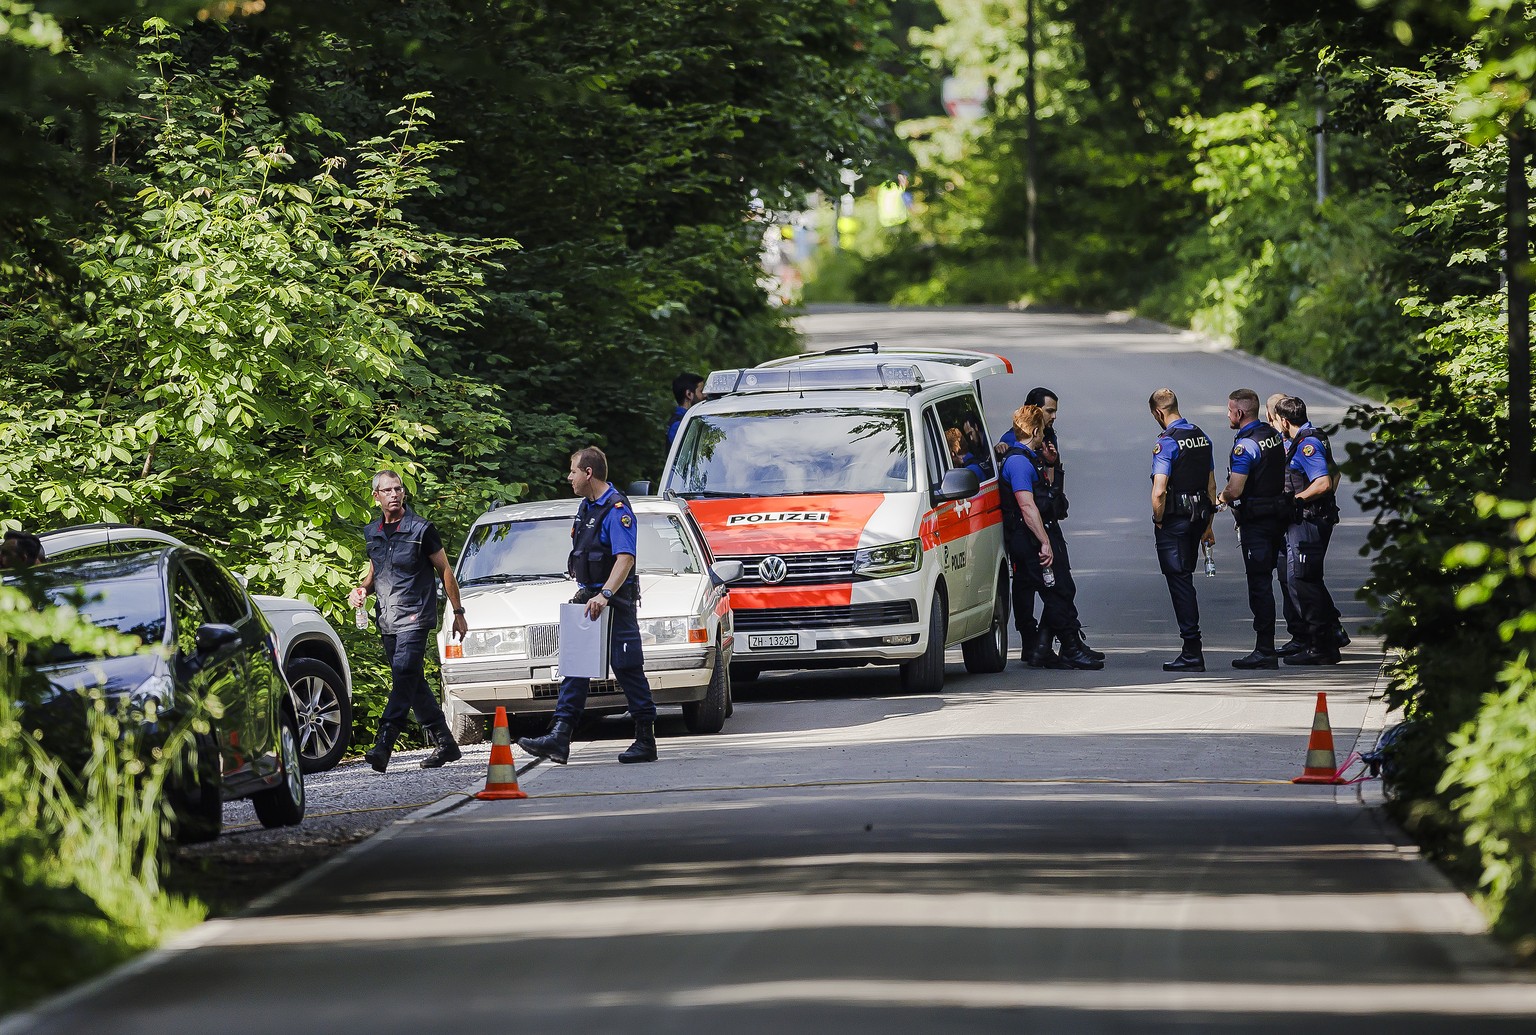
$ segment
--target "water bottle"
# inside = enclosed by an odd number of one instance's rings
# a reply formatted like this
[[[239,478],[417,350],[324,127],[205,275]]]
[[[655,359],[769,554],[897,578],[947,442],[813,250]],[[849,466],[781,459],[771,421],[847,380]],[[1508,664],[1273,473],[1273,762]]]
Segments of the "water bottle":
[[[1045,586],[1049,588],[1054,587],[1056,583],[1056,579],[1052,567],[1048,565],[1042,565],[1042,580]]]
[[[1212,547],[1210,543],[1203,543],[1202,547],[1204,558],[1204,566],[1205,576],[1209,578],[1216,576],[1217,570]]]
[[[365,602],[355,606],[355,624],[357,629],[362,630],[366,630],[369,625],[369,618]]]

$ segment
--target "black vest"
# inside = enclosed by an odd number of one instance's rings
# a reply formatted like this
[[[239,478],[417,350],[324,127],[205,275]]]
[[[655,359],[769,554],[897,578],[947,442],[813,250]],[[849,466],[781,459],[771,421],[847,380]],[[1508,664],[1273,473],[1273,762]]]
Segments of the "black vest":
[[[1337,470],[1331,451],[1331,444],[1325,433],[1309,426],[1291,443],[1287,451],[1286,490],[1294,495],[1307,487],[1311,483],[1305,473],[1290,464],[1297,452],[1308,439],[1314,440],[1321,450],[1325,463],[1325,469],[1330,478],[1330,489],[1324,494],[1302,501],[1301,517],[1305,520],[1332,523],[1337,522],[1339,515],[1335,494],[1331,486],[1331,479]]]
[[[1170,470],[1168,489],[1170,495],[1183,495],[1206,494],[1213,465],[1212,445],[1209,439],[1201,429],[1192,425],[1187,428],[1170,427],[1164,430],[1162,437],[1171,438],[1177,443],[1178,453]]]
[[[1002,487],[1001,504],[1004,522],[1005,545],[1009,552],[1015,554],[1034,553],[1041,544],[1025,523],[1012,484],[1000,473],[999,481]],[[1023,456],[1036,471],[1037,477],[1031,493],[1046,529],[1056,524],[1056,494],[1054,488],[1045,480],[1043,464],[1039,457],[1020,445],[1015,445],[1004,454],[999,467],[1013,456]]]
[[[1264,498],[1281,497],[1285,491],[1285,469],[1288,462],[1286,455],[1283,436],[1267,423],[1260,422],[1237,436],[1237,442],[1246,439],[1256,442],[1259,452],[1259,460],[1248,474],[1242,498],[1246,502]]]
[[[600,587],[606,584],[616,564],[616,556],[609,545],[602,542],[601,533],[604,523],[613,510],[621,503],[633,518],[633,511],[627,498],[614,489],[607,502],[599,506],[585,499],[578,508],[572,531],[573,544],[568,563],[569,572],[584,587]],[[638,599],[638,558],[636,566],[615,595],[632,600]]]
[[[373,567],[374,590],[378,601],[378,627],[381,633],[398,634],[416,628],[434,626],[437,618],[436,571],[429,559],[422,555],[423,537],[432,524],[407,508],[394,532],[386,531],[382,517],[368,525],[364,529],[367,552]]]

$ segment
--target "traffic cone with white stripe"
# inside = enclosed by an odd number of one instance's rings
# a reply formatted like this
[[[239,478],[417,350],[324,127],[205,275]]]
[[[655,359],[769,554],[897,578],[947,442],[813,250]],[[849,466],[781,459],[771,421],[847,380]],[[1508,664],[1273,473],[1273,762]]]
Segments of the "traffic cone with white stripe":
[[[504,707],[498,707],[495,715],[486,787],[474,796],[482,800],[525,799],[528,795],[519,788],[513,754],[507,716]]]
[[[1303,775],[1293,779],[1292,783],[1307,784],[1340,784],[1346,782],[1339,778],[1331,728],[1327,711],[1326,694],[1318,691],[1312,729],[1310,734]]]

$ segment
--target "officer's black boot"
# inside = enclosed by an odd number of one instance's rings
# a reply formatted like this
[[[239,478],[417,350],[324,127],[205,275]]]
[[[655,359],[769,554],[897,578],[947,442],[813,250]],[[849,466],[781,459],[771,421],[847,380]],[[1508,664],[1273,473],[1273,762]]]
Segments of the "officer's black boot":
[[[1351,639],[1343,623],[1341,621],[1336,624],[1334,632],[1335,644],[1339,649],[1347,646],[1351,643]]]
[[[1051,648],[1055,635],[1049,626],[1040,626],[1026,663],[1030,668],[1045,669],[1062,669],[1067,667]]]
[[[1231,661],[1232,667],[1245,670],[1279,669],[1280,659],[1274,648],[1272,639],[1267,646],[1262,644],[1256,646],[1252,652],[1244,657]]]
[[[462,753],[453,736],[446,719],[440,719],[426,730],[436,745],[433,752],[421,760],[420,769],[433,769],[441,767],[447,763],[461,759]]]
[[[1284,658],[1286,665],[1307,666],[1337,664],[1342,660],[1338,647],[1332,643],[1332,636],[1325,633],[1322,639],[1331,642],[1310,644],[1302,652]]]
[[[1172,661],[1163,664],[1163,670],[1171,672],[1205,672],[1205,666],[1201,639],[1184,640],[1182,652]]]
[[[397,739],[402,730],[397,726],[381,724],[378,729],[375,744],[364,753],[364,758],[376,772],[385,773]]]
[[[1293,637],[1275,650],[1276,654],[1283,658],[1286,658],[1304,651],[1307,647],[1307,643],[1299,638]]]
[[[563,720],[556,720],[548,733],[538,738],[520,738],[517,742],[518,747],[527,753],[545,758],[557,764],[567,764],[572,733],[572,727]]]
[[[1083,670],[1100,670],[1105,666],[1102,659],[1096,660],[1085,651],[1079,630],[1061,633],[1061,642],[1060,661],[1067,667]]]
[[[1088,645],[1083,637],[1080,628],[1075,635],[1075,643],[1080,648],[1082,653],[1094,660],[1101,662],[1105,660],[1106,655],[1092,648]]]
[[[638,719],[635,724],[635,741],[617,757],[620,763],[635,763],[656,761],[658,757],[657,747],[654,730],[654,719]]]

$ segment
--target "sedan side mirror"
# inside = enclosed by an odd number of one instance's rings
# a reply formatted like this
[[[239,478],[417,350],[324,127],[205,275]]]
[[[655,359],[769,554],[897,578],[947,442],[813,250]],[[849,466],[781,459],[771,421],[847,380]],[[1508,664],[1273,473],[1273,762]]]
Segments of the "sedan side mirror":
[[[231,625],[218,623],[209,623],[200,626],[195,633],[195,646],[197,655],[204,658],[209,658],[240,642],[242,637],[240,631]]]
[[[652,482],[648,480],[640,480],[630,483],[627,490],[627,494],[632,495],[650,495]]]
[[[743,562],[736,560],[715,561],[711,568],[711,574],[714,581],[717,585],[723,585],[738,581],[744,577],[745,571]]]
[[[939,488],[935,494],[935,502],[943,502],[971,498],[980,491],[980,481],[975,472],[967,468],[952,468],[945,473]]]

